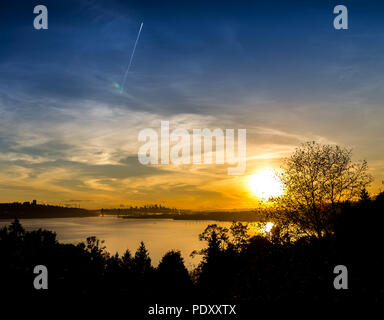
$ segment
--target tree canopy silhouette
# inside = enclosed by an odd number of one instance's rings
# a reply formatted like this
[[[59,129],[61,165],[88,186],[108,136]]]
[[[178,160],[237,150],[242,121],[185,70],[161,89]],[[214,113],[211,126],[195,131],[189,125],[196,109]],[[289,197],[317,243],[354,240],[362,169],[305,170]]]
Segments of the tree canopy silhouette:
[[[292,155],[283,161],[282,172],[278,174],[285,192],[283,196],[277,199],[279,207],[275,216],[283,224],[293,224],[306,234],[316,234],[319,238],[330,233],[330,220],[336,213],[341,203],[358,198],[363,190],[371,183],[372,178],[368,171],[367,161],[352,162],[352,150],[335,145],[323,144],[315,142],[307,142],[298,147]]]
[[[142,275],[144,274],[152,271],[151,259],[149,256],[148,250],[146,248],[144,242],[141,241],[140,244],[139,248],[137,250],[133,259],[133,266],[135,271]]]

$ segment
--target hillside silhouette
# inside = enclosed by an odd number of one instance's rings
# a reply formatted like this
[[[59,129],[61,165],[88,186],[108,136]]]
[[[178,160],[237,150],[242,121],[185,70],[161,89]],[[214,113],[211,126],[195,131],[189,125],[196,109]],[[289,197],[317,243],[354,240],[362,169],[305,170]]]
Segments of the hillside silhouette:
[[[20,219],[37,218],[64,218],[83,217],[96,216],[99,214],[97,212],[79,208],[66,207],[50,205],[41,204],[37,204],[35,200],[32,203],[28,202],[20,203],[16,202],[12,203],[0,203],[0,219],[11,219],[16,218]]]

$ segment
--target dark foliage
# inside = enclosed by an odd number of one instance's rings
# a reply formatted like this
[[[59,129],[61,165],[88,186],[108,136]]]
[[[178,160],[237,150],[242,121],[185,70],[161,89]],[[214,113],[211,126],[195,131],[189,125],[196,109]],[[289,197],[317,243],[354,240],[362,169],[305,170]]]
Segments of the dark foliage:
[[[332,303],[369,302],[382,302],[384,298],[384,278],[382,272],[384,265],[382,257],[383,245],[382,234],[384,219],[384,193],[379,194],[373,201],[364,191],[359,202],[346,202],[334,220],[332,235],[325,237],[303,237],[293,243],[276,231],[269,237],[256,236],[235,249],[240,237],[235,237],[216,225],[209,226],[201,236],[209,245],[203,252],[203,261],[198,270],[197,285],[200,293],[207,299],[218,298],[222,300],[268,303],[328,302]],[[345,265],[348,269],[349,290],[334,290],[333,281],[336,276],[333,272],[335,265]]]
[[[200,240],[207,242],[207,247],[196,254],[202,254],[202,262],[193,273],[188,273],[179,251],[170,251],[164,255],[157,268],[153,268],[146,246],[142,242],[134,255],[127,251],[122,256],[109,254],[105,249],[102,242],[94,237],[87,238],[85,242],[75,245],[58,243],[55,233],[43,230],[26,232],[17,219],[11,225],[0,229],[0,272],[2,276],[2,294],[19,299],[34,296],[42,296],[88,298],[120,297],[129,301],[197,303],[201,301],[232,301],[254,303],[283,303],[325,302],[382,301],[384,296],[382,250],[382,236],[384,205],[384,194],[371,198],[365,192],[359,202],[346,202],[335,218],[333,231],[329,236],[320,238],[304,237],[294,242],[286,239],[277,232],[268,237],[257,236],[249,238],[246,225],[235,223],[228,229],[211,224],[200,236]],[[33,285],[33,267],[40,264],[47,266],[49,273],[49,290],[34,290]],[[335,290],[333,286],[333,268],[340,264],[348,266],[349,290]]]
[[[10,219],[17,218],[21,219],[36,218],[50,218],[54,217],[58,218],[81,217],[97,216],[99,214],[97,212],[79,208],[57,206],[49,205],[37,204],[35,199],[33,202],[16,203],[0,203],[0,219]]]

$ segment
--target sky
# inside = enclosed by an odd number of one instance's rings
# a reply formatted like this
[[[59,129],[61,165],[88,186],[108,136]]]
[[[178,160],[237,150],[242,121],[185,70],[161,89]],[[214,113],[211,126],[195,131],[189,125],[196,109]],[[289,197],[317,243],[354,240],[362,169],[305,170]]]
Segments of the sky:
[[[375,179],[371,191],[382,191],[384,176],[383,106],[384,86],[384,4],[380,1],[240,1],[39,1],[17,1],[1,0],[0,10],[0,202],[29,201],[36,199],[42,203],[79,205],[86,208],[118,207],[156,203],[174,207],[196,209],[251,208],[258,204],[247,183],[247,177],[265,168],[279,169],[282,158],[287,157],[301,143],[314,140],[353,148],[355,160],[366,159]],[[146,128],[160,129],[160,120],[170,122],[171,128],[218,128],[247,129],[247,168],[243,175],[227,176],[227,165],[143,165],[138,161],[139,131]],[[333,7],[344,3],[348,9],[349,30],[335,30],[333,26]],[[33,7],[42,3],[48,8],[48,30],[35,30]],[[123,92],[119,87],[126,71],[141,22],[143,26]]]

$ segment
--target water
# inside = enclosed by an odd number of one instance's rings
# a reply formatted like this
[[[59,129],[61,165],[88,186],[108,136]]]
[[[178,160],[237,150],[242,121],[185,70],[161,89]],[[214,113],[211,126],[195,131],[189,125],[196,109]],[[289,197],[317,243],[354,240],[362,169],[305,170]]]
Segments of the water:
[[[166,252],[172,249],[181,251],[183,258],[188,269],[192,269],[197,266],[200,260],[200,256],[190,257],[191,251],[201,249],[205,246],[204,242],[199,241],[198,236],[208,225],[214,223],[226,227],[230,226],[231,222],[221,222],[197,220],[179,220],[157,219],[125,219],[114,217],[88,217],[86,218],[61,218],[39,219],[24,219],[20,220],[23,227],[28,231],[40,228],[56,232],[58,240],[63,243],[71,243],[75,244],[85,240],[89,236],[95,236],[100,239],[105,241],[106,249],[112,254],[118,252],[121,256],[127,248],[134,254],[139,245],[140,241],[144,241],[148,250],[154,266],[156,266]],[[12,220],[0,220],[0,226],[8,225]]]

